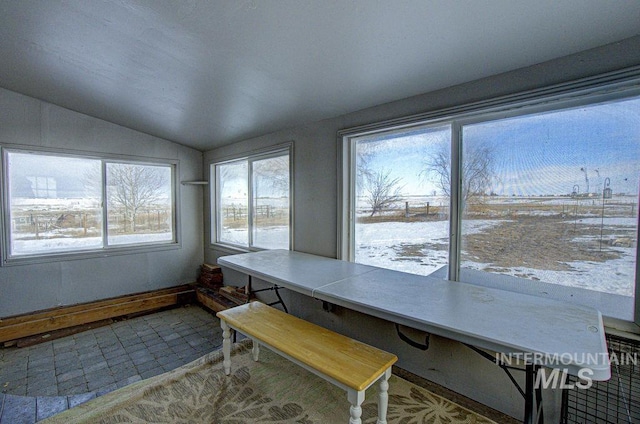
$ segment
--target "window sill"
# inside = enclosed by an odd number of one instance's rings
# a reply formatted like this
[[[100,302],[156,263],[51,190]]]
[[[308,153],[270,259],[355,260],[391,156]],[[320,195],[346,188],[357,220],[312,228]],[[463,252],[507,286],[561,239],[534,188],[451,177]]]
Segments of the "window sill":
[[[245,248],[230,245],[219,243],[211,243],[208,247],[212,250],[219,251],[230,254],[235,254],[248,253],[252,251],[251,249]]]
[[[230,254],[237,254],[255,252],[263,251],[268,250],[291,250],[293,249],[278,248],[274,248],[270,249],[257,247],[246,248],[222,243],[211,243],[208,247],[212,250],[218,251]]]
[[[2,267],[31,265],[35,264],[88,259],[103,258],[122,255],[151,253],[156,251],[175,250],[183,248],[181,243],[174,242],[168,243],[140,246],[115,247],[106,249],[87,251],[68,252],[60,253],[4,258],[2,263]]]

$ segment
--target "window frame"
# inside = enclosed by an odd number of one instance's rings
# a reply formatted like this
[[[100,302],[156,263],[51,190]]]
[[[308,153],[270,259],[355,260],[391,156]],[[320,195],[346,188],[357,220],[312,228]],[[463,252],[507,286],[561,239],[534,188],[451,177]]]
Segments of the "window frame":
[[[254,196],[253,189],[253,162],[287,155],[289,167],[289,243],[288,250],[294,250],[294,165],[293,142],[289,142],[274,147],[252,151],[248,154],[231,156],[209,162],[210,198],[209,218],[210,228],[210,248],[220,248],[234,252],[247,252],[269,250],[265,248],[254,246],[253,241]],[[221,241],[219,241],[220,227],[222,223],[219,216],[220,209],[219,207],[220,179],[218,175],[218,166],[243,161],[247,161],[247,194],[248,210],[247,215],[248,229],[247,246]]]
[[[628,69],[544,88],[439,110],[432,112],[404,117],[341,130],[337,133],[338,159],[338,219],[337,250],[339,259],[353,261],[354,256],[355,170],[355,159],[354,148],[356,139],[364,136],[418,127],[427,127],[446,124],[451,124],[451,181],[455,182],[451,187],[448,273],[443,277],[451,281],[460,281],[460,261],[462,210],[461,204],[462,129],[464,125],[593,104],[632,97],[640,96],[640,66]],[[640,249],[637,248],[634,308],[635,313],[633,322],[606,317],[607,324],[625,331],[640,332]],[[640,221],[637,230],[640,234]],[[510,290],[519,291],[511,286]]]
[[[25,265],[70,260],[86,259],[136,253],[178,249],[182,247],[180,224],[179,186],[176,181],[179,174],[179,159],[161,159],[141,157],[129,155],[102,154],[98,153],[64,149],[52,149],[13,144],[1,144],[0,149],[0,175],[2,175],[2,183],[0,187],[2,198],[2,204],[0,219],[2,223],[0,247],[2,254],[1,266]],[[34,155],[93,160],[100,161],[101,187],[101,200],[100,205],[102,216],[101,228],[102,232],[101,247],[72,250],[15,255],[11,253],[10,214],[10,196],[8,157],[10,153],[30,154]],[[173,236],[171,240],[164,241],[144,242],[121,244],[109,244],[107,230],[106,163],[114,163],[157,166],[168,166],[171,171],[171,179],[169,183],[171,187],[172,227]]]

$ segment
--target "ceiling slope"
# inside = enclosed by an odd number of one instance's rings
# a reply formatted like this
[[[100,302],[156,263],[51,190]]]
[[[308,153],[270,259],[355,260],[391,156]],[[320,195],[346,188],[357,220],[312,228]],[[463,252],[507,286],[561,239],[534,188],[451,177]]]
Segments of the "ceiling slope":
[[[296,0],[190,1],[154,0],[118,1],[0,0],[0,86],[93,116],[203,150],[307,122],[315,121],[527,66],[631,37],[640,33],[640,1],[564,0],[513,1],[509,0],[300,1]]]

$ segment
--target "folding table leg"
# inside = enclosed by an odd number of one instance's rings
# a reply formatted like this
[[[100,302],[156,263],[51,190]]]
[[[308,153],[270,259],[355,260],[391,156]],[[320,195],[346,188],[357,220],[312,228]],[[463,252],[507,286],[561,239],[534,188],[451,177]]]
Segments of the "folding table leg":
[[[526,364],[525,391],[524,395],[525,399],[524,424],[544,424],[544,416],[542,404],[543,402],[541,388],[534,387],[536,383],[537,377],[541,366],[530,364]]]

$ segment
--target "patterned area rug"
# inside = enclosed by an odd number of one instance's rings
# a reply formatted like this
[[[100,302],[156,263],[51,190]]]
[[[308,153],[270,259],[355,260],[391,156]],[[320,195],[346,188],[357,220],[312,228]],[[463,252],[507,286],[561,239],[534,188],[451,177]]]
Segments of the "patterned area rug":
[[[49,424],[92,423],[225,423],[234,424],[263,423],[347,423],[349,419],[349,405],[346,392],[264,348],[260,351],[260,362],[252,361],[249,339],[234,345],[232,353],[232,376],[225,376],[222,367],[222,351],[215,351],[179,369],[127,386],[40,422]],[[389,399],[388,422],[406,424],[417,423],[496,423],[490,420],[394,375],[389,379]],[[377,383],[367,390],[362,415],[362,423],[375,423],[377,418]]]

